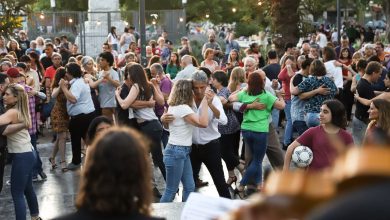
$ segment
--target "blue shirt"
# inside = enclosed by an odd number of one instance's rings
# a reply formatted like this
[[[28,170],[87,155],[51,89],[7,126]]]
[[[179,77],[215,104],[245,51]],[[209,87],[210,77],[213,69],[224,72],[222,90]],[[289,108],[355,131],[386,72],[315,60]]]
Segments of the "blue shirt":
[[[94,103],[93,103],[92,99],[89,85],[85,83],[83,78],[75,78],[70,81],[71,88],[70,86],[70,91],[75,98],[76,98],[76,103],[71,103],[68,99],[67,104],[67,110],[69,115],[71,116],[75,116],[81,114],[88,114],[94,111],[95,111]]]

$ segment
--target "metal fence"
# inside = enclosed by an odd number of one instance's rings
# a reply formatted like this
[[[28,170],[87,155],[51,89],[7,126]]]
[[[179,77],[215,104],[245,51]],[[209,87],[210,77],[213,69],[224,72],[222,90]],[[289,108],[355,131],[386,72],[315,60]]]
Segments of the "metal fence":
[[[53,40],[54,38],[62,35],[66,35],[70,41],[78,44],[81,51],[84,55],[97,56],[101,51],[101,46],[107,39],[111,26],[117,27],[117,35],[123,34],[124,26],[134,25],[139,31],[139,15],[138,11],[130,11],[86,12],[64,11],[58,12],[46,11],[44,12],[38,12],[29,14],[27,21],[28,35],[30,39],[34,39],[39,36]],[[146,36],[147,40],[152,39],[156,39],[163,31],[167,31],[169,39],[175,42],[179,40],[181,36],[185,35],[185,11],[184,10],[174,10],[146,11]]]

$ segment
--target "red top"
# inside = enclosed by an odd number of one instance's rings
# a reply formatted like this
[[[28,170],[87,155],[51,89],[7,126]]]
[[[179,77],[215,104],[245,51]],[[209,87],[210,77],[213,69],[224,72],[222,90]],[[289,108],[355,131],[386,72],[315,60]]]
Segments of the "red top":
[[[309,170],[317,171],[326,168],[330,167],[338,155],[337,149],[334,145],[334,142],[341,142],[346,147],[353,145],[353,139],[350,133],[345,130],[341,129],[339,130],[338,134],[332,136],[325,132],[325,131],[321,125],[319,126],[310,128],[299,137],[296,141],[302,145],[308,147],[312,150],[313,154],[313,162],[308,166]]]
[[[50,78],[51,81],[53,81],[56,73],[56,69],[53,67],[55,66],[51,66],[47,68],[44,75],[44,78]]]
[[[347,66],[351,65],[352,61],[353,60],[342,60],[340,59],[337,61]],[[348,76],[348,70],[343,68],[342,71],[342,75],[344,76]]]
[[[285,94],[284,99],[287,101],[291,100],[290,85],[290,81],[292,77],[291,75],[291,78],[288,74],[287,68],[286,67],[282,69],[278,76],[278,78],[282,83],[282,87],[284,90]],[[295,72],[294,69],[293,71]]]

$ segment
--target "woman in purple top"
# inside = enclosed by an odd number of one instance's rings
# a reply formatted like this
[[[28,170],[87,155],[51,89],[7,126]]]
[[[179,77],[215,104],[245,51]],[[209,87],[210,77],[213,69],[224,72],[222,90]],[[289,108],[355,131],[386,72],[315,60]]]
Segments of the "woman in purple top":
[[[353,145],[352,135],[345,130],[347,124],[346,111],[344,106],[339,100],[328,100],[322,103],[320,114],[320,125],[315,127],[310,128],[293,142],[288,148],[285,157],[284,170],[289,170],[292,154],[295,148],[302,145],[310,148],[313,152],[313,160],[308,167],[309,170],[314,171],[319,171],[330,167],[335,159],[349,147]]]

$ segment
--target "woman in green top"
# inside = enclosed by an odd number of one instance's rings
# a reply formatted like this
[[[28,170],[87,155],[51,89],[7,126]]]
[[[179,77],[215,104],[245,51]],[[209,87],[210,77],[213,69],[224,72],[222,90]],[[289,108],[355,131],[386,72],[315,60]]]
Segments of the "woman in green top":
[[[237,187],[236,191],[241,198],[243,193],[244,187],[248,184],[249,180],[254,179],[259,189],[261,188],[262,180],[262,163],[267,147],[267,139],[269,127],[269,117],[273,107],[279,109],[283,109],[285,104],[283,98],[279,98],[279,99],[270,93],[264,90],[266,78],[263,78],[260,73],[254,72],[249,75],[248,80],[248,87],[241,91],[234,93],[229,97],[229,101],[232,102],[238,101],[245,104],[250,104],[254,102],[261,102],[264,106],[263,110],[251,109],[247,110],[244,114],[241,126],[242,133],[245,143],[249,148],[252,154],[252,158],[240,183],[240,187]]]
[[[170,58],[169,63],[166,68],[166,73],[170,74],[170,78],[173,80],[176,76],[177,74],[181,69],[180,64],[179,57],[178,53],[174,52],[172,52]]]

